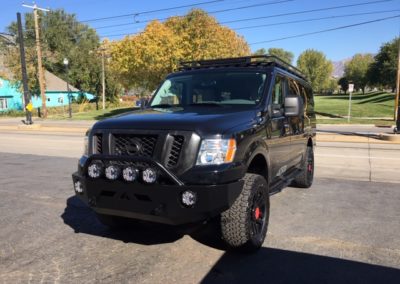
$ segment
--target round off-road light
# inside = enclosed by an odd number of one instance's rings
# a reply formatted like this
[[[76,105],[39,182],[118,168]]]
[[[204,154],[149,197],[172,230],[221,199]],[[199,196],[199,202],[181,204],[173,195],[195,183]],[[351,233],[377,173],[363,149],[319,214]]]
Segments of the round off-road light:
[[[88,169],[88,173],[89,177],[94,178],[98,178],[102,175],[103,171],[103,167],[101,163],[99,162],[93,162],[93,163],[89,165]]]
[[[157,179],[157,173],[155,169],[151,168],[146,168],[142,173],[142,177],[144,182],[149,183],[155,183]]]
[[[82,185],[80,181],[76,181],[74,184],[74,188],[77,193],[83,193],[83,189]]]
[[[112,165],[110,165],[106,167],[105,171],[105,175],[107,179],[114,180],[118,179],[118,178],[120,174],[120,168],[118,166]]]
[[[197,196],[195,192],[188,190],[183,192],[181,197],[182,199],[182,204],[188,207],[190,207],[194,206],[197,201]]]
[[[128,182],[132,182],[136,180],[138,174],[138,170],[136,168],[132,167],[128,166],[130,167],[125,167],[122,172],[123,179]]]

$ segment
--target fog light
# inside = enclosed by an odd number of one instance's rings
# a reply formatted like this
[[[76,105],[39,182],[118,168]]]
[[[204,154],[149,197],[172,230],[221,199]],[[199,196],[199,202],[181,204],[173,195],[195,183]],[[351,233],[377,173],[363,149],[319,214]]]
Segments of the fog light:
[[[80,181],[76,181],[74,184],[74,188],[77,193],[83,193],[83,189],[82,185]]]
[[[157,178],[157,174],[156,170],[151,168],[148,168],[144,170],[142,174],[143,181],[145,181],[147,183],[153,183],[155,182]]]
[[[105,170],[105,174],[106,178],[111,180],[115,180],[119,177],[120,173],[120,168],[114,165],[109,165],[111,166],[107,166]]]
[[[88,173],[89,177],[94,178],[99,178],[101,176],[103,171],[103,167],[101,163],[97,162],[93,162],[88,168]]]
[[[124,168],[122,173],[124,181],[132,182],[136,180],[138,174],[138,170],[136,168],[132,167],[128,167]]]
[[[190,207],[194,205],[197,201],[197,196],[195,192],[189,191],[184,191],[182,194],[182,202],[185,206]]]

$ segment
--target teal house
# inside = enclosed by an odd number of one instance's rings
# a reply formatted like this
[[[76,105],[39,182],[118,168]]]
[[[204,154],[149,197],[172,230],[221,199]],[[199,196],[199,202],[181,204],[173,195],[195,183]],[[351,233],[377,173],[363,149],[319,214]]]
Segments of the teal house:
[[[12,110],[22,110],[23,108],[23,103],[22,94],[15,88],[10,84],[10,82],[4,79],[0,78],[0,112],[2,112]]]
[[[84,97],[89,101],[95,99],[94,95],[88,93],[82,92],[69,84],[69,91],[68,91],[66,82],[52,73],[45,71],[46,101],[46,107],[52,107],[67,106],[69,102],[69,94],[72,101],[77,100],[79,96]],[[24,106],[24,98],[22,92],[14,86],[6,79],[0,78],[0,112],[4,112],[12,110],[23,110]],[[35,109],[42,107],[42,100],[40,96],[32,95],[32,104]]]
[[[67,82],[58,77],[50,72],[45,71],[45,83],[46,107],[55,107],[68,105],[70,96],[72,102],[80,96],[84,96],[87,100],[91,100],[95,99],[95,96],[91,94],[83,92],[70,85],[69,86],[69,91],[67,87]],[[10,83],[6,78],[12,77],[12,75],[5,65],[2,53],[0,51],[0,112],[5,112],[13,110],[24,110],[24,97],[21,91]],[[0,33],[0,41],[6,44],[6,46],[15,46],[15,36],[8,34]],[[32,94],[32,102],[35,109],[42,106],[42,100],[40,96]]]

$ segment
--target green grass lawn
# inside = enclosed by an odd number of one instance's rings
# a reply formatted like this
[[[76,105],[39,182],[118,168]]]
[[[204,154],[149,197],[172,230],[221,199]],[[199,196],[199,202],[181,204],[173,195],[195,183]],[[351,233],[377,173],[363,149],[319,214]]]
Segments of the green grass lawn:
[[[390,93],[380,92],[372,92],[364,95],[359,93],[352,95],[352,104],[351,123],[356,124],[392,125],[396,123],[393,121],[394,101],[395,95]],[[317,116],[317,123],[324,124],[348,124],[347,119],[349,99],[349,95],[315,95],[315,109]],[[82,112],[73,112],[73,120],[98,120],[132,111],[134,107],[126,107],[130,104],[117,107],[111,105],[105,110],[91,110]],[[65,110],[56,112],[48,117],[52,119],[66,119],[68,114]],[[79,106],[76,106],[74,111],[78,110]],[[23,112],[21,112],[20,116],[24,116]]]
[[[390,93],[380,92],[371,92],[364,95],[362,93],[352,94],[351,117],[351,123],[373,124],[390,125],[394,123],[393,119],[394,103],[395,95]],[[349,103],[349,95],[334,95],[318,96],[315,96],[315,109],[319,123],[347,123],[347,119]]]
[[[107,118],[116,115],[121,114],[132,111],[135,109],[133,107],[125,108],[127,107],[123,107],[121,108],[117,108],[102,110],[93,110],[85,112],[81,112],[73,113],[72,118],[72,119],[77,120],[99,120]],[[49,116],[49,118],[54,119],[64,119],[67,117],[64,115],[51,115],[53,116]]]

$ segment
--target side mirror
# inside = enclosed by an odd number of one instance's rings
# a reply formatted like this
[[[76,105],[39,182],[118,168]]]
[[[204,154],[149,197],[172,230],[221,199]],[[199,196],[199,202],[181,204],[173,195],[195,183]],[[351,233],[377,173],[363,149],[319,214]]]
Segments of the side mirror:
[[[303,115],[304,108],[303,107],[303,103],[300,97],[298,96],[290,96],[285,98],[284,108],[285,112],[285,116],[290,117],[294,117],[298,116]]]

